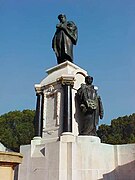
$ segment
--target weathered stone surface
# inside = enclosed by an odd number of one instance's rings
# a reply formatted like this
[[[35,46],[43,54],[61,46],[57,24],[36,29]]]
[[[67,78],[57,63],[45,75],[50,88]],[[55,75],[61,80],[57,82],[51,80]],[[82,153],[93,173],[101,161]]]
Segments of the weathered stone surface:
[[[60,64],[54,67],[47,70],[47,77],[46,77],[42,80],[40,84],[36,84],[35,86],[36,92],[42,91],[43,93],[44,98],[43,109],[43,128],[42,137],[45,139],[57,138],[62,134],[63,130],[63,120],[64,122],[63,115],[63,108],[64,96],[63,87],[61,87],[65,84],[71,84],[73,88],[72,89],[72,128],[73,126],[72,131],[74,135],[78,135],[78,120],[79,114],[77,111],[76,104],[75,95],[81,83],[85,81],[85,77],[87,74],[87,72],[78,66],[68,61],[65,62]]]
[[[4,180],[13,180],[14,176],[14,168],[19,164],[22,162],[22,158],[23,158],[22,154],[18,153],[10,152],[2,152],[1,150],[0,155],[0,178],[2,178]]]
[[[47,71],[48,76],[42,80],[40,84],[36,85],[35,84],[36,92],[42,91],[44,96],[43,113],[43,131],[42,133],[43,137],[36,137],[31,141],[31,145],[21,146],[21,152],[24,156],[23,162],[20,166],[19,171],[19,180],[38,180],[36,179],[45,180],[110,180],[125,180],[129,179],[131,180],[135,180],[135,175],[134,171],[135,167],[135,144],[119,145],[113,145],[105,144],[101,143],[99,138],[95,136],[78,136],[78,123],[80,119],[82,119],[81,115],[77,106],[75,95],[81,83],[84,83],[87,72],[82,69],[74,64],[67,61],[52,68]],[[72,84],[72,132],[62,132],[63,124],[63,102],[64,98],[62,85],[68,84]]]
[[[52,142],[54,141],[47,142],[43,144],[43,141],[41,141],[41,144],[36,145],[31,157],[31,146],[21,146],[21,152],[24,156],[24,160],[21,166],[20,164],[19,176],[19,180],[24,180],[24,176],[26,180],[38,180],[36,179],[45,180],[87,180],[91,179],[92,180],[106,180],[110,179],[112,180],[116,180],[120,179],[125,180],[129,179],[134,180],[135,178],[134,170],[135,166],[135,144],[119,145],[112,145],[101,143],[98,137],[84,136],[75,136],[69,133],[64,135],[60,137],[60,141]],[[44,156],[42,152],[44,148]]]

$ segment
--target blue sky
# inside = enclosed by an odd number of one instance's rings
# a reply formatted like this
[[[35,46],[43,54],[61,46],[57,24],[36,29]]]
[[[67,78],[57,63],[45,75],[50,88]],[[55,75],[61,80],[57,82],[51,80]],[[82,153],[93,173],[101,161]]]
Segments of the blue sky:
[[[68,20],[73,20],[77,25],[79,34],[78,43],[74,48],[74,63],[88,71],[88,73],[94,77],[94,84],[99,87],[99,92],[103,101],[105,112],[104,119],[100,123],[100,124],[104,123],[109,124],[112,119],[117,117],[131,114],[135,112],[135,85],[134,81],[135,73],[135,0],[112,0],[73,0],[75,1],[67,0],[22,0],[0,0],[0,73],[0,115],[10,111],[27,109],[35,109],[36,99],[34,88],[34,83],[39,83],[46,75],[45,70],[56,65],[56,59],[53,51],[51,47],[51,42],[55,31],[55,27],[58,22],[57,16],[61,13],[65,13]]]

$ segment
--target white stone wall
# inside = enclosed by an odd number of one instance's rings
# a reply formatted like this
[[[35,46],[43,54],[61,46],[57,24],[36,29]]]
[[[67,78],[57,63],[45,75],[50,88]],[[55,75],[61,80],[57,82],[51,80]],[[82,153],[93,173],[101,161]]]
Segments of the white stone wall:
[[[65,62],[54,67],[48,70],[47,71],[48,76],[44,78],[40,83],[41,84],[35,84],[35,89],[43,91],[44,96],[43,115],[43,130],[42,137],[48,139],[55,138],[57,139],[62,134],[63,122],[63,106],[64,98],[62,84],[64,80],[73,84],[72,93],[72,131],[75,136],[79,135],[78,134],[78,112],[76,112],[76,106],[75,95],[77,91],[77,90],[80,86],[82,82],[83,84],[85,80],[85,76],[87,76],[87,72],[81,68],[74,64],[68,61]]]
[[[19,180],[38,180],[36,179],[45,180],[135,180],[135,171],[134,173],[135,165],[135,144],[117,145],[112,145],[101,143],[99,137],[87,136],[75,136],[72,134],[64,134],[60,137],[60,141],[54,142],[55,141],[47,142],[40,140],[40,143],[38,143],[33,146],[32,145],[26,146],[21,146],[21,152],[24,156],[23,162],[20,166],[19,171]]]

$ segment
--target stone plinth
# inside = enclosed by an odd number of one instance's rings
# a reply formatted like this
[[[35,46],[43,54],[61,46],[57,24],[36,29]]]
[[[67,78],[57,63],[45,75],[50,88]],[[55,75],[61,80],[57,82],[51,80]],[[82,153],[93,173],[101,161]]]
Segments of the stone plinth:
[[[85,79],[85,76],[87,76],[87,72],[78,66],[68,61],[65,62],[60,64],[46,71],[48,76],[44,78],[40,83],[41,84],[35,84],[35,88],[38,98],[37,119],[42,122],[37,123],[40,127],[42,123],[42,132],[35,135],[40,134],[42,134],[43,139],[52,139],[52,138],[57,140],[61,135],[64,132],[70,131],[71,132],[76,136],[78,135],[78,113],[75,108],[76,104],[75,98],[75,94],[80,86],[81,83],[84,83]],[[67,108],[69,108],[67,114],[70,115],[69,119],[67,117],[67,121],[63,117],[64,114],[66,118],[66,116],[65,112]],[[66,124],[67,124],[71,123],[68,120],[72,118],[72,121],[69,128]],[[66,105],[70,103],[70,104],[73,104],[69,106]],[[65,125],[64,123],[65,121],[66,123]],[[40,129],[41,127],[37,128]]]
[[[117,145],[112,145],[101,143],[99,137],[89,136],[75,136],[71,133],[63,133],[59,140],[55,141],[46,141],[39,140],[37,145],[35,145],[33,150],[31,154],[31,145],[21,146],[21,152],[24,156],[24,160],[19,169],[19,180],[35,180],[39,179],[42,180],[91,180],[119,180],[117,179],[124,180],[128,180],[126,179],[135,180],[135,175],[134,171],[135,167],[135,144]]]
[[[42,80],[40,84],[36,84],[35,86],[37,98],[36,114],[37,122],[36,134],[30,145],[21,146],[20,150],[24,157],[23,163],[19,166],[19,180],[90,180],[135,180],[135,175],[134,171],[135,167],[135,144],[129,145],[112,145],[101,143],[100,138],[93,136],[78,136],[78,124],[83,123],[83,118],[77,105],[76,100],[76,93],[81,84],[84,83],[87,72],[74,64],[68,61],[47,70],[47,77]]]
[[[76,139],[78,143],[87,143],[85,144],[94,143],[101,143],[101,139],[99,137],[93,136],[77,136]]]
[[[0,152],[0,179],[2,178],[4,180],[13,180],[14,178],[14,169],[17,165],[21,163],[22,161],[23,156],[19,153],[9,152]]]

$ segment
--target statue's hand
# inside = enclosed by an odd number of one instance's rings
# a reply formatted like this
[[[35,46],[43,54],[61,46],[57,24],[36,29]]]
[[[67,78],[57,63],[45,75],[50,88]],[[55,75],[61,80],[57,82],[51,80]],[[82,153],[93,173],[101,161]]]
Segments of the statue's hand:
[[[57,24],[56,27],[56,28],[65,30],[66,28],[67,30],[67,27],[65,23],[59,23],[61,24]]]
[[[61,24],[61,28],[66,29],[67,25],[64,23],[65,24]]]
[[[80,107],[81,110],[84,114],[87,110],[87,109],[85,105],[83,104],[81,104]]]
[[[100,119],[103,119],[103,114],[101,112],[99,115]]]

